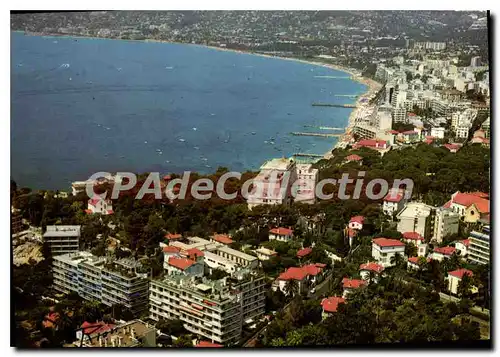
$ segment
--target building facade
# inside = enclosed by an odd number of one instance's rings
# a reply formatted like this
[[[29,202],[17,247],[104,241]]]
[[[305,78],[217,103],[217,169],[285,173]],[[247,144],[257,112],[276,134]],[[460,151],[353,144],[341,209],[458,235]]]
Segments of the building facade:
[[[52,226],[47,226],[46,231],[43,236],[44,242],[47,243],[53,257],[54,256],[73,252],[77,252],[79,249],[79,241],[81,234],[81,226],[77,225],[72,226],[68,225],[54,225]]]

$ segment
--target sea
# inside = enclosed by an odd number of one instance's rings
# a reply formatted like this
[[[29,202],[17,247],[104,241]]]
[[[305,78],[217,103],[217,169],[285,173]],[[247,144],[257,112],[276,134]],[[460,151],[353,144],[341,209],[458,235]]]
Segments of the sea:
[[[345,127],[352,109],[312,106],[313,102],[343,104],[354,103],[354,98],[344,96],[364,94],[366,86],[350,79],[347,73],[319,66],[293,61],[219,50],[196,45],[54,36],[32,36],[19,32],[11,32],[11,177],[18,185],[37,189],[68,190],[72,181],[83,180],[100,171],[111,172],[124,171],[140,173],[148,172],[179,173],[186,171],[209,173],[221,166],[236,171],[256,170],[267,160],[278,157],[288,157],[295,153],[310,153],[323,154],[333,147],[337,138],[294,136],[290,132],[336,132],[318,127]]]

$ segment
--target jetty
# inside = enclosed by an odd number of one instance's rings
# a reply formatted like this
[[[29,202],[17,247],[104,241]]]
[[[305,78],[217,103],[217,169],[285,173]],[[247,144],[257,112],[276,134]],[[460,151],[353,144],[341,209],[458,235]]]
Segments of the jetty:
[[[356,108],[356,105],[354,104],[339,104],[321,103],[312,103],[312,106],[330,107],[345,108]]]
[[[316,128],[322,130],[344,130],[347,128],[341,127],[336,127],[320,126],[308,125],[304,125],[305,128]]]
[[[359,97],[359,95],[353,94],[337,94],[333,96],[338,97],[342,97],[355,98]]]
[[[289,134],[296,136],[307,136],[326,137],[338,137],[343,136],[343,134],[337,133],[323,133],[305,132],[292,132]]]
[[[301,157],[318,158],[323,158],[324,156],[319,154],[307,153],[295,153],[291,156]]]

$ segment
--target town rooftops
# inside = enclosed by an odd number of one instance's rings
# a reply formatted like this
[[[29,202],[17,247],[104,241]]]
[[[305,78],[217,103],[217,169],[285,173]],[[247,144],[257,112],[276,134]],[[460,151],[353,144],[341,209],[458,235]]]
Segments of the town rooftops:
[[[405,131],[400,134],[404,135],[414,135],[419,134],[418,131],[412,130],[407,130],[409,131]]]
[[[360,265],[359,270],[363,270],[372,271],[377,273],[381,273],[384,269],[385,268],[381,265],[375,262],[369,262]]]
[[[351,154],[346,157],[346,160],[351,161],[358,161],[362,160],[362,156],[361,158],[360,156],[355,154]]]
[[[363,224],[365,217],[363,216],[355,216],[351,218],[349,223],[356,223]]]
[[[468,275],[471,277],[473,276],[473,272],[467,269],[463,268],[460,269],[448,272],[448,276],[449,275],[462,279],[464,275]]]
[[[344,277],[342,281],[343,287],[345,290],[346,288],[353,289],[360,288],[360,287],[368,285],[366,284],[368,283],[364,280],[360,279],[352,279],[345,277]]]
[[[396,189],[392,188],[392,190],[391,188],[385,197],[384,196],[384,201],[389,202],[399,202],[404,198],[405,192],[403,189]]]
[[[412,240],[416,240],[416,241],[425,239],[417,232],[405,232],[402,234],[404,239]]]
[[[420,260],[418,256],[413,256],[415,257],[410,257],[408,258],[408,262],[418,265]],[[430,262],[431,260],[430,258],[426,258],[427,262]]]
[[[338,305],[342,303],[345,303],[345,299],[341,297],[333,296],[332,297],[324,298],[321,303],[322,306],[324,311],[332,313],[337,311]]]
[[[113,324],[108,324],[102,321],[92,323],[85,321],[81,326],[83,333],[87,335],[98,334],[100,334],[113,329],[116,326]]]
[[[300,267],[290,267],[284,272],[279,275],[278,280],[297,280],[301,281],[308,276],[314,276],[319,274],[326,265],[319,263],[315,264],[310,264]]]
[[[253,256],[232,248],[225,246],[223,246],[217,249],[219,252],[223,252],[228,254],[231,255],[236,256],[246,261],[250,261],[249,262],[259,259],[257,257]]]
[[[457,144],[446,144],[442,146],[451,151],[455,151],[459,149],[461,146]]]
[[[187,256],[192,259],[196,259],[198,257],[202,257],[204,256],[204,252],[197,248],[191,248],[187,250],[186,253]]]
[[[354,147],[360,147],[379,148],[386,148],[387,144],[387,141],[374,139],[363,139],[354,144]]]
[[[233,241],[229,235],[223,234],[215,234],[212,236],[213,240],[214,240],[220,243],[226,244],[230,244],[234,242]]]
[[[281,236],[289,236],[293,234],[293,230],[291,229],[280,227],[276,228],[272,228],[269,232],[272,234],[273,234]]]
[[[404,247],[405,245],[404,243],[398,240],[394,239],[390,239],[381,237],[382,238],[375,238],[371,241],[375,244],[381,247],[397,247],[401,246]]]
[[[168,260],[168,264],[179,269],[184,270],[185,270],[196,263],[194,260],[189,259],[185,258],[171,257]]]
[[[260,247],[254,251],[256,252],[256,253],[269,256],[273,256],[277,255],[277,252],[273,250],[268,249],[264,247]]]
[[[302,258],[308,255],[312,252],[312,248],[310,247],[305,247],[307,248],[300,249],[296,254],[298,258]]]
[[[434,248],[433,252],[448,256],[451,256],[454,252],[455,254],[456,249],[455,247],[448,246],[444,247],[438,247]]]

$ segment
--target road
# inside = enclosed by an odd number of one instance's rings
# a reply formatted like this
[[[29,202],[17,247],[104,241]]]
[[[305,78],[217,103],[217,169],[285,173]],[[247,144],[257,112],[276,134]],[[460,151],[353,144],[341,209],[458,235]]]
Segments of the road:
[[[333,270],[324,280],[324,281],[317,285],[316,289],[314,294],[310,294],[310,298],[316,298],[328,292],[329,282],[332,278],[333,274]],[[243,344],[243,347],[255,347],[257,341],[259,336],[264,333],[269,325],[270,322],[252,336],[247,342]],[[291,302],[283,307],[282,311],[286,311],[291,304]]]

